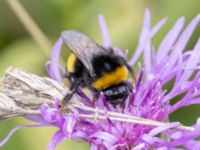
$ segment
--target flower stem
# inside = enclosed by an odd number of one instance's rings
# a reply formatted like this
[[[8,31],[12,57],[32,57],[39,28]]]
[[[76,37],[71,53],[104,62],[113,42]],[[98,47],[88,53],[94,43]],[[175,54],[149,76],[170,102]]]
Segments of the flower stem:
[[[38,26],[34,21],[29,14],[21,4],[19,1],[20,0],[6,0],[6,1],[10,7],[14,12],[19,19],[25,27],[32,37],[36,42],[42,49],[46,55],[50,58],[50,52],[52,48],[52,46],[49,40],[48,39]]]
[[[101,109],[97,108],[93,108],[86,106],[78,104],[74,104],[73,107],[79,108],[79,109],[87,111],[94,113],[95,114],[84,115],[86,114],[80,114],[77,116],[84,118],[93,119],[97,119],[104,120],[108,118],[114,121],[119,121],[133,123],[145,125],[156,126],[162,126],[169,123],[165,122],[161,122],[153,120],[143,118],[134,116],[131,116],[126,114],[116,113],[118,112],[105,111]],[[189,131],[194,131],[194,128],[192,127],[180,125],[181,126],[177,126],[177,129]]]

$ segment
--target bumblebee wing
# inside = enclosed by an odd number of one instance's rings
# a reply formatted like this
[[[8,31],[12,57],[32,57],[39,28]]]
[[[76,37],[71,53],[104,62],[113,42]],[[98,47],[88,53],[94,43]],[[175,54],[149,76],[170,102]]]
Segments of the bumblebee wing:
[[[92,60],[95,56],[104,54],[108,54],[108,50],[107,50],[100,46],[92,39],[85,34],[75,30],[68,30],[61,33],[61,37],[63,38],[64,42],[67,46],[81,61],[88,70],[89,71],[91,76],[94,77],[95,77],[94,70],[92,66]]]

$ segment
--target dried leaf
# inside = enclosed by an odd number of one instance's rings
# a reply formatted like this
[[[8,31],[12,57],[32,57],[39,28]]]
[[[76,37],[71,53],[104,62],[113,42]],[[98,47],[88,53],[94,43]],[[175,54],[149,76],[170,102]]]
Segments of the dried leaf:
[[[40,113],[40,106],[45,103],[49,104],[49,106],[52,106],[54,102],[55,98],[62,100],[69,90],[63,83],[60,83],[56,81],[46,77],[40,77],[36,75],[27,72],[22,69],[14,67],[9,67],[11,68],[8,68],[4,77],[0,79],[0,84],[1,88],[0,95],[0,120],[10,118],[21,115],[39,115]],[[74,103],[74,100],[71,100],[70,103]]]
[[[7,96],[11,98],[16,102],[18,106],[25,108],[34,109],[39,109],[40,105],[44,103],[52,104],[55,98],[57,98],[61,101],[68,91],[68,88],[63,84],[46,77],[40,77],[30,73],[28,73],[21,69],[13,67],[10,67],[6,72],[6,74],[3,80],[3,91]]]
[[[20,115],[24,113],[24,110],[16,105],[16,103],[10,98],[4,94],[2,93],[0,93],[0,120],[8,118],[15,116]]]

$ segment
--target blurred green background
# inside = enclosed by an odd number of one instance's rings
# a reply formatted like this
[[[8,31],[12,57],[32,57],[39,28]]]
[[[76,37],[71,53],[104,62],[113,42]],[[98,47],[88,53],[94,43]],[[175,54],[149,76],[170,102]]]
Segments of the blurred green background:
[[[94,38],[97,42],[102,43],[100,30],[98,24],[98,15],[103,14],[107,22],[113,45],[125,49],[129,49],[133,53],[136,46],[141,28],[145,8],[149,8],[152,15],[152,26],[163,17],[168,17],[168,22],[160,31],[153,40],[156,47],[173,24],[179,17],[184,16],[186,17],[186,23],[187,23],[200,12],[199,8],[200,4],[200,1],[196,0],[108,0],[78,0],[21,0],[21,2],[26,9],[34,19],[45,34],[48,37],[52,44],[56,41],[61,31],[69,29],[78,29]],[[5,0],[1,0],[0,3],[0,75],[2,76],[5,70],[10,66],[15,66],[22,67],[29,71],[39,75],[47,75],[44,66],[45,62],[49,59],[47,56],[32,38],[7,4]],[[16,132],[6,145],[1,150],[44,150],[49,142],[56,129],[48,127],[49,128],[44,128],[22,129]],[[200,116],[199,106],[194,106],[196,107],[183,108],[171,116],[172,121],[178,120],[187,125],[193,124],[198,116]],[[3,139],[12,127],[23,124],[29,124],[32,123],[22,118],[14,118],[16,119],[0,122],[0,139]],[[81,143],[66,141],[56,148],[56,150],[78,150],[89,149],[89,145],[86,143]],[[188,49],[192,48],[198,37],[200,32],[199,26],[193,35],[187,47]],[[63,52],[64,58],[66,58],[67,52]]]

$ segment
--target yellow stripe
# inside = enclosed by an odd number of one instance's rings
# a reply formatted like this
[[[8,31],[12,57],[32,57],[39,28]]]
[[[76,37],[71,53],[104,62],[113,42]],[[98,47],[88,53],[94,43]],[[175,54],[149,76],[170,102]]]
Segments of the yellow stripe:
[[[72,52],[68,58],[67,63],[67,71],[73,73],[75,70],[75,65],[76,57]]]
[[[125,66],[121,66],[119,67],[115,70],[111,72],[107,73],[101,77],[96,80],[93,84],[93,87],[99,90],[104,89],[112,85],[114,85],[119,83],[127,78],[127,70]]]

